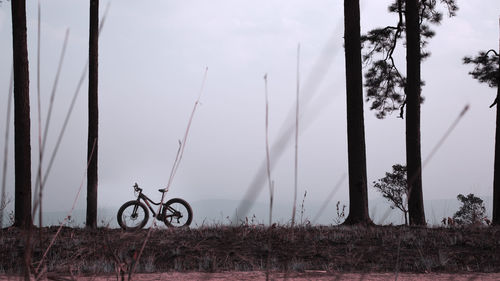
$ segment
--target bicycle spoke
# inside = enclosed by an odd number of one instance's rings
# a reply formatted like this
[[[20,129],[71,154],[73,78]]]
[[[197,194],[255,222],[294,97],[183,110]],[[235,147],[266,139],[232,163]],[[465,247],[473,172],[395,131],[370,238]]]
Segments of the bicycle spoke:
[[[141,203],[134,201],[130,201],[125,204],[120,208],[118,216],[118,221],[120,226],[124,229],[129,230],[133,230],[142,228],[147,222],[149,215],[147,210],[145,206]]]
[[[118,223],[124,230],[137,230],[144,227],[146,225],[149,218],[149,211],[151,211],[154,218],[164,222],[169,227],[186,227],[190,225],[193,217],[193,213],[190,205],[184,200],[180,198],[174,198],[169,200],[165,203],[163,203],[163,198],[160,203],[156,203],[143,194],[137,183],[133,186],[137,200],[129,201],[122,205],[118,211],[117,217]],[[158,215],[155,212],[149,203],[156,205],[161,204]]]

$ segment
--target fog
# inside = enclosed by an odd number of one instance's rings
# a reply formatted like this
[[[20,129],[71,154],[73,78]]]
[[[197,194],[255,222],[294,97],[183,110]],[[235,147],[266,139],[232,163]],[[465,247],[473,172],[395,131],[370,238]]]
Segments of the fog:
[[[264,73],[268,75],[270,118],[270,142],[274,143],[291,124],[288,115],[295,105],[297,44],[301,44],[300,61],[301,106],[298,179],[299,195],[307,191],[307,200],[314,205],[320,204],[347,170],[347,158],[342,1],[322,0],[312,2],[275,0],[147,1],[120,0],[111,2],[99,44],[99,208],[116,208],[133,197],[132,186],[136,181],[153,199],[160,199],[156,189],[165,187],[182,137],[200,88],[206,66],[208,74],[200,105],[195,114],[183,159],[168,197],[183,197],[189,202],[211,199],[242,200],[265,158],[265,122]],[[466,104],[470,104],[470,110],[423,170],[423,193],[426,200],[455,198],[458,193],[487,197],[492,195],[495,109],[488,109],[497,91],[478,83],[467,74],[471,66],[462,64],[463,56],[498,47],[500,2],[496,0],[484,0],[480,2],[460,1],[457,17],[444,19],[441,25],[432,27],[437,32],[427,48],[432,56],[422,63],[425,102],[422,106],[422,159],[426,158]],[[43,125],[47,116],[50,95],[66,30],[71,32],[57,92],[42,169],[46,168],[78,82],[87,60],[88,46],[88,1],[41,0],[41,100]],[[83,186],[76,209],[85,209],[85,180],[87,133],[87,80],[85,80],[45,187],[43,201],[44,211],[53,212],[69,210],[79,188]],[[365,117],[368,179],[371,184],[397,163],[405,163],[405,124],[397,112],[380,121],[365,102]],[[0,3],[0,133],[4,135],[6,123],[7,96],[12,64],[12,34],[9,1]],[[38,136],[36,76],[37,2],[29,1],[27,5],[31,100],[33,189],[38,161]],[[293,140],[284,142],[281,158],[272,150],[273,176],[276,186],[275,201],[280,204],[292,206],[294,161]],[[396,17],[387,13],[388,0],[362,1],[362,32],[395,23]],[[13,200],[14,186],[13,123],[10,127],[7,182],[7,193]],[[347,201],[348,185],[344,182],[332,201]],[[268,189],[264,186],[255,200],[267,203]],[[369,184],[369,198],[374,199],[380,197]],[[108,1],[101,0],[100,12],[102,16]],[[397,54],[403,63],[404,51]]]

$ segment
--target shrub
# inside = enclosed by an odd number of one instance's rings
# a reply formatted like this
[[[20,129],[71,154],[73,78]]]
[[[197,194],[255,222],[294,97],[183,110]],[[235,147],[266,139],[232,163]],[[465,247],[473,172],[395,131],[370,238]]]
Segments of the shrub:
[[[391,173],[386,172],[386,176],[374,182],[374,188],[383,195],[382,196],[392,203],[390,207],[393,209],[397,208],[403,212],[405,220],[405,225],[408,225],[408,220],[407,216],[408,212],[407,201],[408,194],[407,183],[407,170],[406,166],[400,164],[396,164],[392,166],[393,172]]]
[[[483,224],[486,218],[485,212],[486,212],[483,200],[471,193],[471,194],[465,196],[461,194],[458,195],[457,198],[462,204],[459,210],[453,215],[453,219],[456,224],[461,225],[472,225]]]

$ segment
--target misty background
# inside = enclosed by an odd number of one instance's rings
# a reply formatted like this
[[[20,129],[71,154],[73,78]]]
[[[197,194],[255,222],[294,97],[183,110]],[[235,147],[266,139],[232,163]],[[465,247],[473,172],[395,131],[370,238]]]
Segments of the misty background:
[[[207,66],[208,72],[206,85],[194,118],[183,159],[168,196],[185,198],[192,205],[196,224],[226,221],[234,212],[265,157],[264,123],[265,119],[264,74],[268,75],[270,122],[270,143],[274,142],[292,122],[287,117],[295,102],[297,44],[301,44],[300,61],[301,106],[298,187],[298,212],[306,189],[305,215],[310,219],[347,170],[347,158],[342,1],[324,0],[313,1],[285,0],[141,1],[119,0],[111,3],[99,44],[99,196],[100,220],[116,223],[115,214],[121,204],[134,198],[132,186],[136,181],[152,199],[159,200],[157,189],[165,187],[178,149],[178,140],[182,139]],[[426,83],[422,91],[425,100],[421,112],[422,158],[426,157],[467,103],[471,106],[469,111],[441,148],[423,170],[423,194],[426,201],[426,215],[429,222],[453,215],[458,208],[457,194],[474,194],[484,199],[490,217],[493,173],[495,110],[488,107],[494,99],[496,90],[478,83],[467,74],[471,66],[462,64],[462,58],[482,50],[498,49],[500,4],[498,0],[462,1],[456,17],[444,19],[442,25],[433,28],[437,33],[427,47],[432,56],[422,63],[422,78]],[[88,1],[41,0],[41,85],[42,125],[47,115],[50,95],[66,30],[71,30],[57,93],[42,167],[46,167],[88,56]],[[85,175],[87,142],[87,83],[85,79],[53,167],[45,186],[43,205],[47,223],[58,223],[70,209],[79,188],[83,185],[74,216],[75,224],[81,225],[77,214],[85,209],[86,191]],[[395,163],[405,164],[405,125],[397,112],[380,121],[365,102],[365,122],[370,211],[381,218],[388,206],[374,190],[371,183],[385,175]],[[271,151],[275,187],[275,221],[286,223],[291,217],[293,197],[293,143],[291,139],[279,160]],[[8,91],[12,65],[12,37],[10,2],[4,1],[0,4],[0,95],[0,133],[5,134]],[[27,3],[28,40],[32,133],[32,159],[33,191],[38,163],[38,137],[36,81],[37,0]],[[388,0],[361,2],[361,32],[395,23],[396,15],[387,13]],[[13,124],[11,124],[8,155],[7,192],[12,201],[7,207],[7,212],[13,209],[14,183]],[[329,224],[335,216],[335,202],[348,202],[348,184],[345,180],[318,223]],[[256,206],[247,216],[255,215],[260,222],[267,222],[268,190],[266,185],[257,198]],[[394,210],[386,222],[402,223],[400,214]],[[108,1],[101,0],[100,15],[104,13]],[[404,48],[396,55],[404,61]]]

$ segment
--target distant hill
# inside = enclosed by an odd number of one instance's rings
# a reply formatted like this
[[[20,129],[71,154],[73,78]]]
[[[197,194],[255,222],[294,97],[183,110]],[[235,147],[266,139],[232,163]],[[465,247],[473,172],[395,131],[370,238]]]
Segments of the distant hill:
[[[190,203],[193,209],[194,215],[192,227],[198,227],[203,225],[224,224],[230,224],[237,214],[239,223],[246,222],[256,224],[267,224],[269,215],[268,211],[269,207],[267,202],[255,202],[249,213],[247,214],[238,213],[238,208],[240,201],[236,200],[220,199],[209,199],[191,202]],[[439,200],[425,200],[425,214],[429,225],[440,225],[442,217],[451,217],[458,209],[460,205],[459,201],[455,199],[441,199]],[[404,224],[404,219],[401,212],[398,209],[392,210],[388,202],[383,197],[369,201],[370,216],[376,224]],[[296,223],[304,223],[311,220],[317,216],[322,203],[318,202],[311,202],[306,200],[304,204],[304,209],[302,213],[301,202],[300,200],[297,207]],[[119,206],[114,207],[104,208],[98,209],[98,224],[101,226],[108,226],[112,228],[118,227],[116,220],[116,216]],[[273,208],[273,223],[286,224],[291,222],[292,204],[275,204]],[[336,201],[330,203],[323,212],[315,224],[330,225],[335,224],[333,219],[337,217],[336,212]],[[43,221],[44,225],[57,225],[61,223],[68,214],[63,211],[58,212],[45,212]],[[85,220],[85,210],[75,210],[71,218],[66,224],[73,227],[83,227]],[[492,197],[482,197],[485,203],[488,217],[491,217]],[[341,202],[341,205],[347,205],[347,202]],[[348,210],[348,206],[345,211],[347,216]]]

